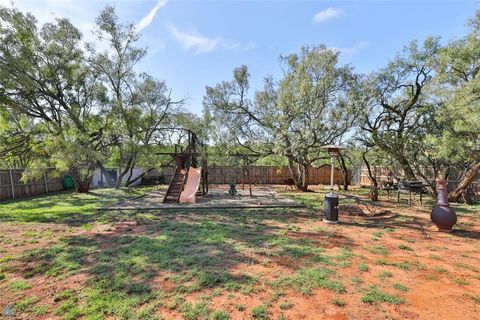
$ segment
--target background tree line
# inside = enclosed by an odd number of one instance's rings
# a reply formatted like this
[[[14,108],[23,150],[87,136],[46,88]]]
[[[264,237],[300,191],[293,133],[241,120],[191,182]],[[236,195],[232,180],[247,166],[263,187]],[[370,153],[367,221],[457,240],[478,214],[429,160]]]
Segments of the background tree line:
[[[468,22],[469,30],[464,37],[442,44],[439,38],[432,37],[420,42],[414,41],[405,47],[382,68],[369,74],[358,74],[351,65],[339,63],[340,52],[322,45],[302,47],[299,52],[280,56],[281,77],[265,76],[263,88],[250,89],[248,66],[235,68],[231,79],[206,88],[202,117],[191,114],[184,109],[185,100],[175,100],[165,82],[145,73],[137,72],[136,66],[148,52],[136,44],[140,36],[133,25],[121,23],[112,6],[107,6],[96,19],[95,35],[103,50],[83,41],[82,34],[66,18],[42,25],[30,14],[0,7],[0,165],[11,167],[27,167],[26,177],[30,177],[47,167],[54,167],[73,176],[79,190],[87,191],[95,168],[99,168],[109,177],[106,167],[119,167],[121,171],[118,177],[108,179],[111,185],[119,186],[124,178],[131,184],[133,167],[142,167],[145,173],[160,165],[163,160],[155,152],[169,148],[181,138],[175,129],[186,128],[195,131],[212,154],[247,153],[253,155],[258,164],[288,165],[293,180],[300,190],[307,191],[308,166],[327,163],[329,158],[322,146],[339,143],[347,147],[338,163],[343,171],[362,165],[386,165],[402,171],[405,179],[425,181],[431,194],[435,197],[435,178],[447,178],[453,169],[463,172],[459,186],[450,193],[450,200],[458,201],[480,169],[480,11]],[[425,174],[424,167],[433,169],[433,176]],[[374,191],[378,182],[372,174]]]
[[[165,82],[145,73],[138,73],[134,68],[146,54],[146,50],[137,46],[139,35],[132,24],[121,24],[113,6],[107,6],[96,19],[95,38],[106,48],[100,51],[91,43],[83,43],[81,32],[66,19],[61,19],[39,26],[36,18],[15,9],[0,8],[0,157],[2,165],[12,167],[27,167],[26,176],[30,178],[47,167],[54,167],[71,175],[79,191],[87,191],[95,168],[101,168],[110,185],[118,187],[125,176],[130,184],[134,166],[141,166],[147,170],[158,165],[155,152],[166,140],[172,129],[178,127],[184,118],[183,100],[174,100]],[[116,179],[107,173],[106,166],[120,167],[122,171]]]
[[[340,52],[323,46],[305,46],[297,53],[280,57],[282,76],[279,80],[269,76],[265,78],[264,87],[249,95],[249,74],[246,65],[234,70],[232,79],[207,88],[204,100],[204,118],[216,133],[211,139],[215,145],[230,144],[249,152],[265,156],[275,155],[285,158],[297,187],[301,190],[307,191],[307,167],[328,157],[320,147],[331,144],[342,144],[348,147],[339,161],[340,168],[379,165],[386,165],[403,171],[405,180],[421,180],[426,184],[432,196],[436,196],[435,181],[437,177],[447,179],[453,168],[462,171],[461,183],[450,194],[450,201],[457,201],[468,187],[480,169],[480,87],[479,83],[480,57],[480,11],[468,22],[469,33],[442,46],[438,37],[430,37],[421,43],[414,41],[407,46],[383,68],[368,74],[357,74],[350,65],[341,65],[338,59]],[[433,176],[425,174],[425,167],[432,168]],[[378,183],[371,173],[374,190]]]

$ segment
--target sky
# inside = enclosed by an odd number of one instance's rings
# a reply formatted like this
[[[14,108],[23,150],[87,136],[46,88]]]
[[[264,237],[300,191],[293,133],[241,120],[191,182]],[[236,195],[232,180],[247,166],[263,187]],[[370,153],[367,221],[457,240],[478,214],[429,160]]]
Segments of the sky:
[[[266,1],[217,1],[133,0],[112,1],[94,0],[13,0],[13,5],[21,10],[31,12],[42,23],[61,17],[69,18],[81,31],[87,41],[92,39],[91,31],[94,27],[95,18],[103,7],[109,3],[114,3],[121,21],[135,24],[141,34],[140,45],[148,48],[148,54],[137,68],[165,81],[172,90],[172,96],[177,99],[186,99],[186,108],[196,113],[201,113],[205,85],[212,86],[219,82],[232,79],[232,69],[247,64],[251,77],[251,95],[262,87],[263,80],[267,75],[280,76],[279,56],[298,52],[302,45],[323,45],[340,50],[340,63],[351,64],[357,72],[368,73],[384,66],[406,45],[413,40],[421,41],[429,36],[440,36],[444,43],[451,39],[461,37],[467,33],[466,23],[480,7],[480,1],[430,1],[426,0],[382,1]],[[12,0],[0,0],[0,5],[11,6]]]

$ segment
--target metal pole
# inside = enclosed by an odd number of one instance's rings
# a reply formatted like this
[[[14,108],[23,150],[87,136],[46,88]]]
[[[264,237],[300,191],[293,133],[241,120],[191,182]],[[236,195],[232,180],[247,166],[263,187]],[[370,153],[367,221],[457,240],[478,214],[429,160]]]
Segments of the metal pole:
[[[13,200],[15,197],[15,191],[13,179],[12,171],[13,170],[9,169],[10,183],[11,184],[12,198]]]
[[[48,184],[47,180],[46,171],[44,171],[44,180],[46,193],[50,192],[49,191],[48,188]]]
[[[334,176],[334,168],[335,156],[331,156],[331,186],[330,190],[332,194],[333,192]]]

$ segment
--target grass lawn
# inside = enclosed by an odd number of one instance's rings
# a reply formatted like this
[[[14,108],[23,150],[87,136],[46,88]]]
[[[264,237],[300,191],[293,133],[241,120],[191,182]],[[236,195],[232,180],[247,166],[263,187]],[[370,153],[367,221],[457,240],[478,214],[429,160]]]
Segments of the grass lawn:
[[[342,195],[341,204],[384,207],[395,213],[394,217],[369,219],[353,216],[341,216],[342,223],[338,225],[324,225],[320,211],[324,190],[308,193],[283,192],[310,206],[304,209],[207,210],[97,212],[93,209],[145,192],[142,188],[127,190],[96,190],[86,195],[64,193],[0,203],[0,312],[13,313],[19,319],[351,319],[409,318],[474,319],[480,309],[480,268],[477,263],[480,252],[480,206],[455,206],[459,215],[459,224],[451,234],[439,233],[429,221],[429,207],[409,207],[393,204],[383,197],[379,203],[371,204],[358,189]]]
[[[71,191],[57,192],[44,195],[1,202],[0,203],[0,221],[36,222],[40,223],[45,222],[60,222],[58,223],[71,222],[77,220],[90,220],[95,213],[95,209],[134,197],[142,195],[153,187],[136,187],[134,188],[104,189],[93,189],[88,193],[76,193]]]

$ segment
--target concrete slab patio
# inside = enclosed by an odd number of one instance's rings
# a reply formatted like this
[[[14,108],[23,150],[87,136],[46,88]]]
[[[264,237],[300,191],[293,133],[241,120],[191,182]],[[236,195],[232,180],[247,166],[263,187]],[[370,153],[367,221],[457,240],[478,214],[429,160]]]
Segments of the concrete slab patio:
[[[161,187],[157,190],[147,193],[144,195],[113,205],[100,208],[97,210],[148,210],[171,209],[194,209],[249,208],[271,208],[282,207],[296,208],[304,206],[291,199],[282,196],[270,188],[263,186],[252,186],[252,197],[247,186],[243,191],[241,187],[237,187],[238,194],[235,196],[228,195],[228,186],[211,186],[207,195],[197,197],[197,202],[189,204],[171,203],[162,203],[166,192],[166,187]]]

